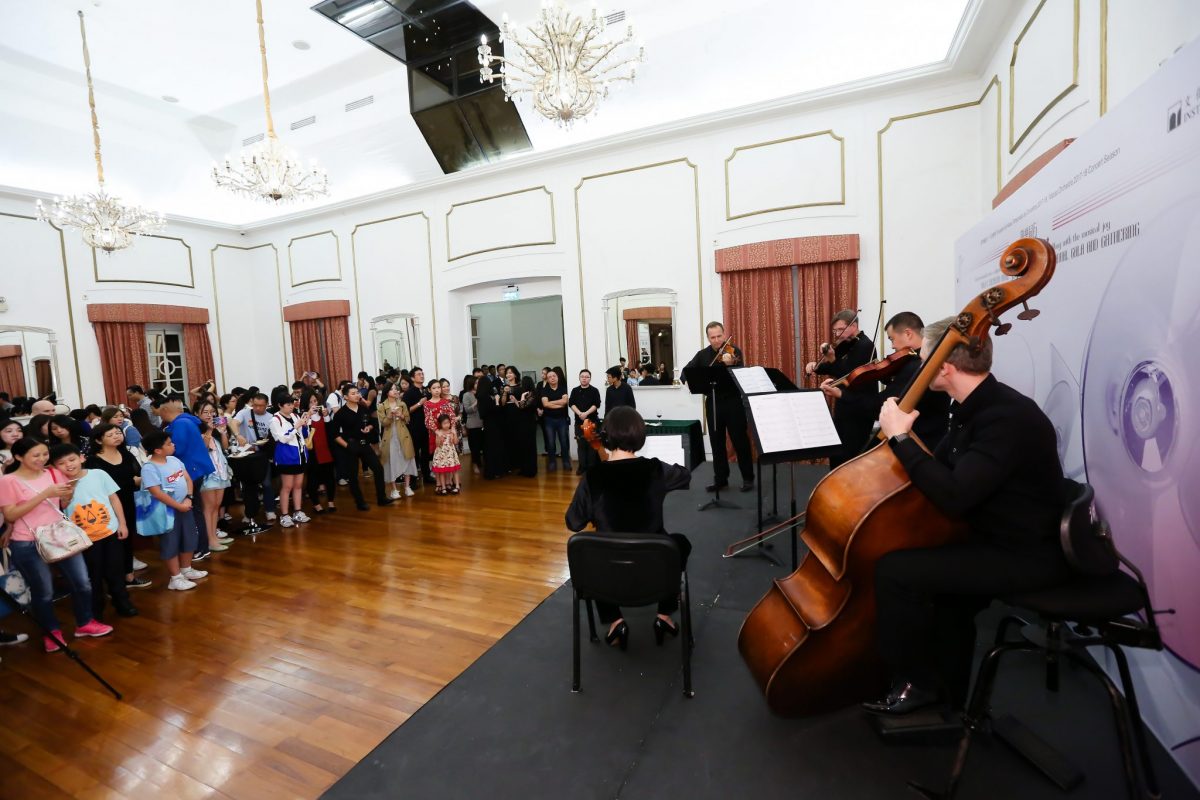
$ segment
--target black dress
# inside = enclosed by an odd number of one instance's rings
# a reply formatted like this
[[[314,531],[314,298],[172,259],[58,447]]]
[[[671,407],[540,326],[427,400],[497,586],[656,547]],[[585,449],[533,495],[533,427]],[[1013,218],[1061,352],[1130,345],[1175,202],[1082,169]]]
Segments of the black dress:
[[[508,472],[507,460],[505,449],[504,422],[502,410],[497,404],[491,380],[483,377],[476,388],[476,398],[478,405],[478,412],[483,423],[483,440],[484,456],[483,460],[484,476],[489,479],[501,477]]]
[[[141,468],[137,459],[122,445],[118,449],[121,454],[121,463],[113,464],[93,454],[88,457],[84,465],[86,469],[97,469],[109,475],[118,486],[118,498],[121,503],[129,535],[122,543],[126,574],[133,573],[133,550],[134,538],[137,534],[136,513],[134,494],[137,488],[135,481],[140,476]]]
[[[669,535],[678,545],[684,565],[691,550],[690,542],[683,534],[666,534],[663,517],[663,502],[668,491],[689,488],[691,475],[685,467],[663,463],[659,459],[636,458],[604,461],[591,468],[580,482],[565,516],[566,526],[573,531],[582,531],[590,522],[598,532],[640,533]],[[602,623],[610,624],[622,616],[620,608],[603,602],[595,602]],[[659,601],[658,613],[666,615],[678,609],[678,598],[674,594]]]
[[[516,411],[514,418],[515,439],[514,448],[511,452],[512,467],[525,477],[536,477],[538,472],[537,428],[539,424],[537,398],[532,392],[527,405],[512,404],[508,406]]]

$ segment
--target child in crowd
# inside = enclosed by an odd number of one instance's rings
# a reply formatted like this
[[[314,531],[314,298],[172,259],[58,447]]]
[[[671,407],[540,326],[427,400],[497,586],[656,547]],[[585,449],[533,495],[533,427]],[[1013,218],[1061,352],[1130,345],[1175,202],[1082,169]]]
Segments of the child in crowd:
[[[160,555],[167,567],[170,577],[168,589],[178,591],[190,590],[196,587],[195,580],[207,577],[207,571],[194,569],[191,565],[192,555],[196,548],[198,533],[192,511],[194,496],[193,484],[182,461],[174,457],[175,447],[168,433],[156,430],[146,434],[141,441],[148,458],[142,469],[142,488],[148,490],[153,497],[175,512],[173,528],[160,536]]]
[[[82,552],[92,588],[92,610],[94,619],[102,620],[107,596],[111,595],[116,612],[123,617],[137,616],[138,612],[131,602],[126,584],[125,558],[122,541],[129,536],[123,505],[118,495],[119,487],[112,477],[101,469],[85,469],[80,451],[72,444],[60,443],[50,449],[50,462],[68,481],[74,483],[74,491],[65,508],[67,517],[86,533],[93,546]]]
[[[453,421],[450,415],[444,413],[438,417],[438,429],[436,433],[435,449],[432,458],[432,469],[435,474],[437,482],[436,495],[460,494],[459,475],[461,466],[457,448],[459,438],[453,427]]]
[[[10,547],[13,565],[22,573],[31,591],[33,612],[40,626],[51,634],[44,637],[45,652],[51,653],[59,651],[63,635],[52,605],[53,585],[49,566],[38,553],[34,532],[40,527],[61,519],[61,504],[73,496],[73,486],[57,471],[46,468],[50,452],[44,442],[26,436],[11,446],[13,462],[6,467],[4,476],[0,480],[0,511],[10,525],[0,542]],[[55,563],[71,585],[72,604],[76,622],[75,637],[97,637],[109,635],[114,628],[95,619],[92,610],[92,591],[83,554],[79,553]]]

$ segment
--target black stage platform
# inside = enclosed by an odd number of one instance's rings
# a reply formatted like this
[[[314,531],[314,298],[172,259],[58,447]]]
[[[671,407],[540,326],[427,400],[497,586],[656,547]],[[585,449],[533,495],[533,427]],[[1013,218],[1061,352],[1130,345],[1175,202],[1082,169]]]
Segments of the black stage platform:
[[[853,708],[819,718],[790,720],[773,717],[736,651],[736,638],[743,618],[774,577],[787,573],[758,558],[721,559],[725,544],[754,532],[754,493],[728,495],[742,509],[696,512],[712,467],[705,463],[694,473],[691,491],[669,495],[665,516],[670,529],[687,533],[695,547],[689,562],[696,643],[693,663],[695,698],[682,698],[678,639],[655,648],[651,629],[653,607],[629,610],[631,635],[628,653],[587,642],[584,623],[582,693],[571,693],[571,594],[569,585],[560,588],[323,795],[331,800],[378,798],[725,798],[906,798],[911,778],[940,788],[953,756],[953,744],[899,745],[881,742],[864,714]],[[1002,669],[994,706],[997,713],[1012,712],[1087,772],[1085,784],[1065,794],[1002,744],[978,739],[958,797],[1042,799],[1124,798],[1118,747],[1106,698],[1095,679],[1064,667],[1061,693],[1044,692],[1040,661],[1015,655]],[[1181,800],[1200,796],[1156,741],[1152,743],[1164,797]],[[796,469],[798,497],[805,499],[826,468],[807,466]],[[785,564],[790,556],[785,536],[778,539],[775,552]],[[785,469],[780,470],[780,492],[786,496]]]

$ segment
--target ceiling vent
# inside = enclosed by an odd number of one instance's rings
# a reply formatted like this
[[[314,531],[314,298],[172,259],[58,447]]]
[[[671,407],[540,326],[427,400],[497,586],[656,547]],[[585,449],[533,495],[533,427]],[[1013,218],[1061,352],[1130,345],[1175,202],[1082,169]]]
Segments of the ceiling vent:
[[[305,118],[292,122],[289,129],[293,131],[312,125],[316,122],[316,116],[310,116]]]
[[[374,95],[370,95],[345,104],[345,111],[350,112],[373,104],[375,100]]]
[[[265,133],[259,133],[255,135],[247,138],[242,141],[242,147],[248,147],[262,141],[265,137]]]
[[[625,11],[617,11],[609,14],[604,17],[606,24],[611,25],[619,23],[624,21],[626,16]]]

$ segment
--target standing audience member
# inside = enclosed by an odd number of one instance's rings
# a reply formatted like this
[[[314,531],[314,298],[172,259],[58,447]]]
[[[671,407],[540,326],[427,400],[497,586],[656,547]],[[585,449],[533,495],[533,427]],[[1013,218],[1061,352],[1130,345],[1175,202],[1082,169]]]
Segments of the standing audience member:
[[[117,493],[125,519],[126,527],[132,534],[136,532],[136,509],[134,493],[141,485],[141,465],[123,444],[124,436],[120,428],[113,424],[101,423],[91,433],[91,453],[85,465],[89,470],[99,470],[105,472],[119,488]],[[121,540],[125,585],[127,589],[138,589],[150,587],[153,581],[135,574],[139,570],[145,569],[147,565],[134,556],[134,536]]]
[[[420,474],[423,481],[432,482],[429,463],[430,456],[429,435],[426,426],[424,407],[430,396],[429,391],[425,388],[423,368],[415,365],[410,374],[411,384],[401,397],[410,409],[410,433],[414,446]]]
[[[130,532],[119,496],[119,487],[107,473],[98,469],[86,469],[78,449],[73,444],[61,443],[53,446],[50,453],[51,463],[75,487],[65,509],[65,515],[87,535],[92,544],[83,554],[92,590],[91,594],[93,619],[102,621],[107,595],[111,595],[116,612],[123,617],[137,616],[138,612],[131,602],[126,585],[122,541],[128,539]]]
[[[520,380],[516,403],[516,424],[517,444],[513,454],[513,463],[523,477],[533,478],[537,476],[538,468],[537,437],[537,411],[539,404],[532,378],[524,375]]]
[[[464,423],[471,459],[473,472],[477,475],[483,475],[484,453],[484,437],[483,422],[476,393],[476,387],[482,376],[482,372],[476,371],[480,373],[464,377],[463,391],[460,397],[463,408]]]
[[[130,448],[140,448],[141,433],[127,416],[122,408],[115,406],[108,406],[101,411],[101,424],[110,424],[119,428],[122,433],[124,446]]]
[[[201,421],[200,432],[213,469],[199,481],[200,504],[205,524],[205,532],[208,538],[208,549],[212,552],[223,552],[229,549],[230,538],[223,536],[218,526],[222,501],[232,482],[232,472],[225,454],[227,447],[224,425],[217,427],[216,405],[212,402],[201,399],[194,408],[196,416]]]
[[[608,385],[605,395],[604,412],[606,417],[615,408],[626,406],[636,409],[636,402],[632,388],[624,381],[621,367],[610,367],[606,373]]]
[[[409,429],[410,415],[398,386],[392,385],[387,391],[377,411],[380,427],[382,460],[386,481],[394,485],[389,497],[397,500],[400,496],[400,484],[403,483],[403,496],[410,497],[415,495],[410,485],[411,480],[418,475],[414,446]]]
[[[336,512],[335,500],[337,484],[334,456],[334,447],[329,437],[329,423],[332,418],[327,409],[321,402],[319,396],[311,390],[307,390],[302,397],[301,407],[305,407],[309,410],[310,438],[312,444],[305,479],[308,495],[315,514],[322,514],[326,509],[321,505],[320,488],[324,487],[326,494],[327,511]]]
[[[180,398],[173,396],[157,400],[155,407],[163,423],[162,430],[170,434],[175,450],[175,457],[186,466],[193,487],[189,487],[189,494],[203,483],[203,479],[214,471],[213,463],[201,431],[201,421],[184,409]],[[209,556],[209,533],[203,507],[199,502],[193,502],[193,514],[198,535],[197,546],[192,561],[202,561]]]
[[[278,397],[278,411],[271,417],[270,432],[276,443],[274,453],[275,468],[281,478],[280,503],[280,527],[289,528],[298,523],[311,522],[310,518],[302,511],[303,483],[308,454],[305,442],[307,438],[309,417],[308,413],[297,415],[295,411],[295,400],[289,393]]]
[[[11,451],[11,446],[24,437],[24,428],[18,421],[10,420],[0,420],[0,470],[13,462]]]
[[[435,380],[429,384],[430,397],[424,405],[424,420],[429,450],[431,455],[436,446],[436,433],[439,427],[438,418],[444,414],[450,417],[452,424],[456,419],[456,415],[447,397],[443,395],[444,386],[440,380]]]
[[[254,519],[260,507],[259,494],[260,488],[262,496],[261,504],[266,510],[266,521],[271,524],[276,518],[276,500],[272,478],[271,460],[274,452],[274,440],[270,434],[271,414],[267,412],[268,397],[260,392],[255,392],[250,398],[247,406],[236,414],[233,421],[233,432],[240,447],[253,447],[253,455],[241,457],[237,462],[243,497],[245,503],[243,523],[257,525]]]
[[[579,466],[576,474],[582,474],[600,460],[590,445],[583,437],[582,426],[585,421],[590,420],[595,424],[599,424],[599,409],[601,401],[599,390],[591,384],[591,371],[584,369],[579,372],[579,385],[572,390],[569,399],[569,407],[575,416],[574,423],[575,437],[577,441]]]
[[[483,424],[483,467],[485,479],[493,479],[501,477],[508,472],[507,454],[505,448],[504,410],[498,405],[496,395],[491,378],[486,376],[477,381],[475,393],[480,419]]]
[[[450,381],[446,378],[441,378],[440,382],[442,386],[442,395],[449,403],[453,411],[454,427],[457,438],[456,446],[458,455],[462,455],[466,436],[461,397],[454,394]]]
[[[193,510],[194,495],[193,484],[185,464],[174,456],[175,445],[169,432],[156,431],[144,437],[143,443],[148,459],[142,468],[142,486],[156,500],[166,505],[173,513],[172,529],[159,536],[160,556],[167,568],[170,577],[167,589],[175,591],[185,591],[197,587],[194,581],[207,577],[208,572],[192,568],[192,555],[196,548],[198,535]]]
[[[152,402],[150,397],[148,397],[144,389],[139,385],[134,384],[127,387],[126,394],[128,407],[132,410],[141,409],[146,412],[151,423],[156,427],[160,424],[152,409]]]
[[[357,476],[357,469],[360,462],[365,470],[370,470],[375,484],[377,505],[386,506],[393,502],[385,493],[383,468],[370,444],[368,437],[377,431],[378,423],[362,403],[362,399],[356,387],[351,386],[345,390],[345,403],[334,416],[329,428],[329,435],[338,446],[337,457],[342,461],[344,474]],[[361,511],[368,510],[359,482],[355,476],[349,484],[357,509]]]
[[[146,409],[138,407],[131,410],[128,417],[133,428],[138,432],[140,445],[140,438],[158,429],[153,423],[150,414]]]
[[[55,416],[54,414],[34,414],[29,420],[25,427],[25,435],[47,444],[52,444],[48,430],[48,426]]]
[[[26,436],[11,446],[13,462],[8,465],[0,482],[0,510],[9,526],[0,542],[10,547],[13,566],[22,573],[31,591],[33,613],[40,626],[51,633],[43,638],[46,653],[57,652],[64,637],[52,605],[53,585],[49,566],[38,553],[34,533],[38,527],[61,520],[62,505],[72,497],[73,489],[58,472],[46,469],[49,452],[44,442]],[[79,553],[57,562],[57,566],[71,586],[71,600],[76,622],[75,637],[104,636],[112,633],[112,627],[94,619],[90,583],[83,555]]]
[[[460,494],[459,475],[461,467],[457,451],[458,437],[453,426],[451,415],[443,413],[437,419],[438,428],[435,433],[435,445],[431,463],[438,482],[436,495]]]
[[[538,397],[542,414],[542,427],[548,461],[547,471],[554,472],[557,467],[555,460],[556,455],[560,455],[563,469],[569,471],[572,467],[570,457],[570,422],[568,408],[569,399],[565,376],[561,367],[557,366],[545,372],[546,382],[541,388]]]

